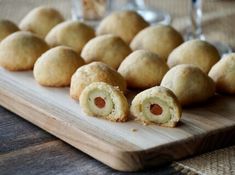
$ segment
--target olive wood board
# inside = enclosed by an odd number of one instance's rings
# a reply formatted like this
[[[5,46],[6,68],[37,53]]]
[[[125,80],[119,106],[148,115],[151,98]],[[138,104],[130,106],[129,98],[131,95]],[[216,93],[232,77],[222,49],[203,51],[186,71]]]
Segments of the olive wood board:
[[[148,167],[155,166],[171,161],[177,160],[228,145],[235,142],[235,96],[223,96],[217,95],[211,99],[206,103],[199,106],[185,109],[180,122],[176,128],[169,128],[152,125],[145,126],[135,120],[131,120],[125,123],[116,123],[85,115],[82,111],[78,102],[70,98],[69,93],[69,88],[56,88],[42,87],[34,80],[32,71],[18,72],[10,72],[0,68],[0,105],[8,109],[34,124],[107,165],[117,170],[124,171],[137,171]],[[132,129],[136,129],[135,133]]]

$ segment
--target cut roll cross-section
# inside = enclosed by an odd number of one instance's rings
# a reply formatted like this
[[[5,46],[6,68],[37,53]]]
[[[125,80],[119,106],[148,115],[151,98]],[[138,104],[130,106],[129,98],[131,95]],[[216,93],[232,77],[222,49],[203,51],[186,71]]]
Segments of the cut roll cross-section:
[[[138,118],[137,119],[142,121],[146,123],[155,123],[162,126],[171,127],[175,127],[181,116],[181,107],[176,97],[173,92],[166,88],[158,86],[154,87],[146,90],[136,95],[132,102],[131,107],[131,114]]]
[[[128,118],[128,114],[129,108],[127,100],[122,91],[121,92],[118,88],[103,82],[96,82],[87,86],[82,92],[79,99],[80,104],[83,111],[87,114],[91,116],[94,116],[104,118],[113,121],[119,122],[123,122],[127,120]]]

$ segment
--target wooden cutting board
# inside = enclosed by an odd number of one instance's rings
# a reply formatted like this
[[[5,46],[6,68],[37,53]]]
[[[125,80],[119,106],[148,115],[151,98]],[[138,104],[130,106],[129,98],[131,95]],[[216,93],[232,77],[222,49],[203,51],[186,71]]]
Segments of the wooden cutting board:
[[[14,112],[20,116],[45,130],[68,143],[107,165],[115,169],[123,171],[136,171],[151,166],[155,166],[166,162],[183,158],[230,144],[235,142],[235,97],[216,96],[206,103],[198,107],[185,109],[179,126],[175,128],[166,128],[153,125],[144,126],[134,120],[124,123],[118,123],[110,122],[105,120],[87,116],[82,112],[78,102],[69,97],[69,88],[46,88],[39,85],[35,82],[31,71],[25,72],[9,72],[0,68],[0,105]],[[138,129],[134,133],[133,129]]]

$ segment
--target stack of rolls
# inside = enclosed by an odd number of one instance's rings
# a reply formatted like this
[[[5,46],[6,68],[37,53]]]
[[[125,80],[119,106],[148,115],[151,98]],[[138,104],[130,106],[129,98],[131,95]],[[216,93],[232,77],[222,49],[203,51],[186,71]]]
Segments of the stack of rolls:
[[[216,93],[229,94],[235,94],[235,53],[229,54],[220,59],[219,53],[215,47],[206,41],[198,40],[192,40],[184,42],[182,35],[170,25],[159,24],[151,27],[136,11],[123,11],[113,12],[102,20],[96,30],[81,21],[64,21],[64,17],[56,9],[48,7],[38,7],[29,12],[21,21],[19,26],[8,20],[0,20],[0,66],[11,71],[18,71],[33,70],[34,79],[42,86],[59,87],[70,86],[70,97],[79,102],[81,107],[87,115],[105,119],[115,122],[125,122],[130,120],[129,113],[139,121],[167,127],[175,127],[181,118],[182,112],[182,107],[201,104],[205,102]],[[138,92],[129,105],[126,95],[133,90]]]

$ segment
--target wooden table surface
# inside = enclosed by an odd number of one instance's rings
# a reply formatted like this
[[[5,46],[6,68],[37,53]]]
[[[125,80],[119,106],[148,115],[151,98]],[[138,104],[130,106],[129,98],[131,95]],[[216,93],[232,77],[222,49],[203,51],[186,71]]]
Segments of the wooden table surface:
[[[126,174],[112,169],[99,162],[87,155],[63,142],[35,126],[9,111],[0,106],[0,175],[13,175],[17,174],[22,175],[46,174],[44,175],[65,174],[113,174]],[[225,5],[226,9],[224,13],[227,14],[227,24],[225,20],[221,20],[219,24],[211,20],[218,14],[223,14],[218,11],[219,5],[206,6],[204,10],[212,12],[204,18],[209,23],[204,23],[205,31],[209,37],[220,37],[235,49],[234,31],[235,26],[228,25],[235,16],[234,3],[230,4],[226,0]],[[7,18],[17,22],[25,15],[28,10],[41,4],[52,4],[61,10],[70,8],[70,3],[64,3],[67,1],[59,1],[62,3],[55,3],[60,0],[55,1],[51,0],[38,1],[28,0],[0,0],[0,18]],[[181,0],[179,4],[173,5],[170,0],[162,2],[159,1],[155,3],[161,8],[169,11],[175,19],[175,16],[180,17],[173,21],[173,25],[178,29],[182,31],[184,30],[186,25],[181,21],[185,20],[185,11],[182,7],[187,5],[186,0]],[[183,169],[175,166],[176,163],[174,163],[136,173],[127,173],[130,174],[192,174],[194,173],[188,169]],[[209,32],[210,25],[211,27],[224,26],[224,34],[219,36],[214,32]],[[68,10],[63,12],[66,17],[70,15]],[[222,1],[215,1],[220,4]],[[225,23],[226,25],[221,25],[221,23]],[[215,10],[218,13],[214,13]]]
[[[47,175],[54,175],[93,174],[99,175],[104,174],[115,174],[120,175],[126,173],[119,172],[114,170],[99,162],[87,155],[49,134],[39,128],[24,120],[18,116],[5,109],[0,106],[0,175],[36,175],[40,174]],[[168,165],[136,173],[137,174],[149,175],[158,173],[163,175],[166,174],[181,174],[181,170],[177,170],[171,165]]]

